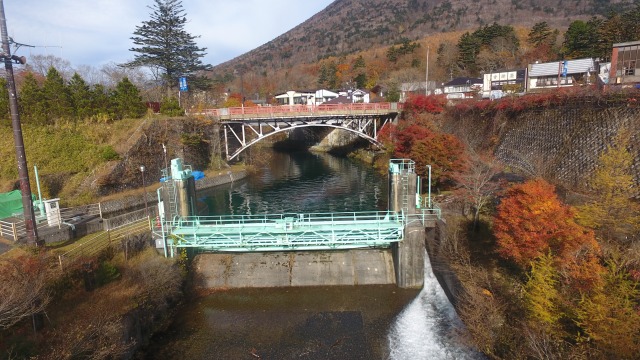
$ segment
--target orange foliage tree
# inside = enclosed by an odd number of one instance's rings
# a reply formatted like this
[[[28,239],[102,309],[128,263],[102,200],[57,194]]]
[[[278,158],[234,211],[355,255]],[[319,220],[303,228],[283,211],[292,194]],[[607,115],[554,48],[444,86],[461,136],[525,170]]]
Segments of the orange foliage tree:
[[[598,262],[599,247],[592,231],[576,224],[574,210],[570,207],[562,204],[556,195],[554,186],[541,179],[535,179],[510,188],[498,207],[494,223],[494,233],[497,239],[498,253],[503,257],[513,261],[522,267],[527,267],[534,260],[548,253],[552,254],[558,261],[563,277],[577,290],[589,289],[598,279],[602,269]]]
[[[397,158],[407,158],[416,161],[416,173],[424,178],[427,174],[426,165],[432,165],[432,177],[436,184],[452,180],[455,174],[464,168],[466,160],[463,144],[458,138],[451,134],[439,132],[426,125],[414,123],[402,123],[398,126],[389,126],[378,135],[386,146],[393,149],[393,156]]]

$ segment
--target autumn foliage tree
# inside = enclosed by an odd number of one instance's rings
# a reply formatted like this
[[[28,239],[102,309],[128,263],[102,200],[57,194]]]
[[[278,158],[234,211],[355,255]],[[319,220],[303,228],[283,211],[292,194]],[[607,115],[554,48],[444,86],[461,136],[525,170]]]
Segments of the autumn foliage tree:
[[[443,98],[434,96],[413,96],[406,104],[401,120],[398,125],[388,125],[379,132],[379,138],[391,152],[392,156],[398,158],[409,158],[416,162],[416,173],[423,177],[427,176],[427,165],[432,165],[432,179],[437,183],[443,183],[454,179],[454,174],[463,170],[466,164],[465,148],[462,142],[454,135],[440,131],[435,124],[429,117],[442,111],[444,105]]]
[[[404,111],[406,116],[413,115],[423,113],[428,113],[437,114],[443,112],[445,108],[447,101],[445,95],[432,95],[428,96],[424,95],[413,95],[408,98],[404,104],[403,112]]]
[[[554,186],[541,179],[536,179],[510,187],[498,208],[494,223],[494,231],[497,241],[497,251],[501,256],[514,262],[523,268],[527,268],[531,262],[549,253],[559,261],[563,278],[578,290],[587,289],[597,281],[601,269],[598,263],[599,246],[595,240],[593,232],[577,224],[574,219],[575,214],[572,208],[561,203],[556,194]]]
[[[593,194],[592,201],[578,208],[579,221],[584,225],[597,230],[599,235],[608,240],[619,239],[632,239],[640,230],[640,204],[631,199],[638,193],[635,185],[633,165],[634,156],[628,149],[630,138],[630,132],[622,131],[613,144],[601,154],[593,176],[589,183]]]
[[[423,124],[413,123],[407,125],[402,124],[394,127],[388,132],[381,134],[384,142],[393,149],[393,156],[397,158],[407,158],[416,161],[416,173],[424,178],[427,174],[427,169],[426,165],[432,165],[432,179],[437,183],[442,183],[453,179],[455,173],[464,168],[466,159],[462,142],[452,134],[443,133]]]

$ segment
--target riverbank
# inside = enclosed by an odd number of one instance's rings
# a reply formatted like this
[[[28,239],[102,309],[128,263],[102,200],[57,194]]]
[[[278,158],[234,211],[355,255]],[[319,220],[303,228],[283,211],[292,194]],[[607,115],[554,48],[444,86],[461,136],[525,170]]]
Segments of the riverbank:
[[[145,205],[145,196],[147,204],[156,204],[158,201],[156,191],[161,185],[160,183],[154,183],[146,187],[150,190],[142,191],[139,189],[134,192],[125,192],[108,196],[108,200],[100,202],[103,217],[107,218],[135,210],[143,209]],[[250,172],[245,168],[236,167],[226,170],[205,172],[205,177],[195,182],[197,191],[204,191],[222,185],[228,184],[246,178]]]

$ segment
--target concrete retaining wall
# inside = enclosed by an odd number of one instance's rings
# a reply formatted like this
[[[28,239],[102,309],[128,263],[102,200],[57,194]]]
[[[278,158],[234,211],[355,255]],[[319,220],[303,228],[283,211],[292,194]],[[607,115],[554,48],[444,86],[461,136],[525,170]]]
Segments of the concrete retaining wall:
[[[106,201],[101,203],[103,217],[107,218],[134,210],[139,209],[144,207],[144,194],[138,194],[140,195],[130,196],[113,200]],[[217,175],[204,178],[195,182],[196,190],[202,190],[244,179],[248,174],[246,170],[228,171],[221,172]],[[148,204],[157,204],[157,196],[156,191],[160,184],[154,184],[149,187],[146,195]]]
[[[195,287],[201,289],[260,287],[319,286],[332,285],[354,285],[395,284],[393,262],[390,250],[385,249],[357,250],[322,252],[280,252],[258,253],[223,253],[200,254],[195,257],[192,266],[195,277]]]

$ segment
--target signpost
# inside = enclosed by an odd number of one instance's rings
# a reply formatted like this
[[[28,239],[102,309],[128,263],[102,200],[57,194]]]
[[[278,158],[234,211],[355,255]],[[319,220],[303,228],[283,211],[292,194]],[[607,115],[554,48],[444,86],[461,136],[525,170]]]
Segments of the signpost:
[[[188,91],[187,79],[184,76],[179,78],[179,106],[181,106],[181,92],[184,92]]]

